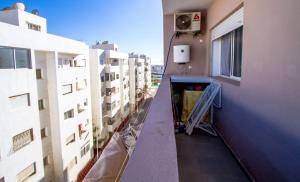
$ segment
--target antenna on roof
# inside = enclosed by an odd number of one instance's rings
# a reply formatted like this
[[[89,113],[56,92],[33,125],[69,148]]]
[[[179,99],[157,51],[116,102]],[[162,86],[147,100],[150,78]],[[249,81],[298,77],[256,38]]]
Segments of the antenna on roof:
[[[34,9],[30,12],[33,14],[38,16],[40,14],[38,9]]]

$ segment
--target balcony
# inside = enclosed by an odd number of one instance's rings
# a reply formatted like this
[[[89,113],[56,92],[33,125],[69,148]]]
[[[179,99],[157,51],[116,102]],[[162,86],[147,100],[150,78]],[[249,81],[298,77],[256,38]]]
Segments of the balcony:
[[[188,136],[185,134],[175,134],[174,123],[175,118],[173,118],[171,89],[172,85],[170,78],[164,78],[150,107],[149,112],[145,120],[145,124],[140,136],[136,145],[135,151],[129,160],[122,177],[120,181],[196,181],[201,179],[204,181],[211,179],[222,181],[248,181],[249,179],[230,152],[219,137],[212,136],[198,129],[195,130],[192,136]]]
[[[76,89],[77,91],[85,89],[87,86],[87,81],[85,78],[84,80],[78,81],[76,84]]]

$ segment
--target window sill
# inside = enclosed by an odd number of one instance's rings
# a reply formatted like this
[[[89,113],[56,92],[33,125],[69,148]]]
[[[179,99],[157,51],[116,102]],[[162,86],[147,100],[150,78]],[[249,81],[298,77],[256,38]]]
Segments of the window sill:
[[[230,84],[237,86],[240,86],[240,80],[236,79],[223,76],[213,76],[212,78],[216,79],[216,80]]]

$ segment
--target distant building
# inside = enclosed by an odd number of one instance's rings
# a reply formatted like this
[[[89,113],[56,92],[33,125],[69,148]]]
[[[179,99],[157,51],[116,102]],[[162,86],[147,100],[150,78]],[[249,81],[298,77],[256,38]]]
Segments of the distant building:
[[[130,68],[129,66],[130,72],[130,99],[131,111],[134,112],[138,106],[139,107],[141,105],[145,98],[145,59],[138,54],[131,53],[130,55],[129,53],[129,62]]]
[[[24,4],[18,4],[12,8],[0,12],[0,77],[1,83],[6,86],[1,89],[0,99],[1,103],[0,119],[1,127],[0,137],[1,153],[0,166],[0,179],[7,181],[75,181],[78,174],[91,158],[92,139],[92,125],[91,118],[88,53],[88,46],[84,43],[53,35],[47,33],[46,19],[24,11]]]
[[[152,85],[155,87],[159,86],[159,85],[161,81],[164,67],[163,65],[152,65],[151,69],[152,69],[151,75],[152,79]]]
[[[96,100],[93,100],[93,119],[95,126],[99,128],[99,130],[101,137],[97,139],[99,139],[101,143],[99,147],[107,140],[107,136],[122,127],[125,121],[126,122],[128,118],[130,113],[129,106],[129,76],[128,53],[123,53],[118,51],[118,46],[115,44],[110,44],[107,42],[103,42],[92,46],[92,49],[90,49],[91,71],[92,89],[92,98],[96,98]],[[102,112],[100,115],[100,111]]]

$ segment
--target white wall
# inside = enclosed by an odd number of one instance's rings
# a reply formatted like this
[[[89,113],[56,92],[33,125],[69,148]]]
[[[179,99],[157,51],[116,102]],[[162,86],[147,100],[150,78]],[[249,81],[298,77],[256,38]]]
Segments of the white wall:
[[[91,152],[82,158],[80,156],[80,149],[83,144],[90,140],[90,148],[92,149],[93,140],[92,127],[90,86],[89,81],[90,77],[89,72],[88,46],[81,42],[76,41],[40,32],[24,29],[20,27],[4,23],[0,23],[0,46],[18,47],[31,49],[33,66],[31,70],[24,69],[12,70],[0,70],[1,78],[1,82],[9,88],[0,89],[1,97],[1,103],[7,103],[0,106],[2,114],[0,120],[6,126],[1,128],[0,138],[8,138],[9,140],[1,141],[1,158],[2,153],[9,156],[9,159],[4,157],[1,159],[0,170],[0,177],[4,174],[11,175],[6,178],[7,181],[14,181],[15,173],[20,171],[35,160],[37,164],[37,174],[32,177],[33,181],[38,181],[42,179],[44,175],[42,157],[42,145],[40,135],[40,122],[39,115],[37,104],[38,97],[37,90],[39,90],[41,96],[45,90],[41,84],[37,89],[35,75],[35,66],[34,51],[43,51],[47,52],[46,56],[38,56],[38,59],[45,59],[47,70],[47,85],[50,121],[54,172],[54,181],[65,181],[64,173],[68,164],[72,157],[77,156],[77,165],[68,172],[68,181],[76,179],[77,175],[91,157]],[[8,152],[12,136],[25,130],[25,128],[29,129],[31,126],[34,131],[34,142],[20,150],[23,153],[10,155]],[[32,96],[31,100],[32,106],[16,115],[4,108],[8,106],[7,99],[11,94],[21,94],[24,92],[30,92]],[[67,68],[65,69],[58,68],[58,58],[62,56],[67,56],[77,60],[78,56],[86,60],[86,67]],[[62,92],[62,85],[72,81],[74,94],[63,97]],[[84,136],[89,133],[88,137],[79,138],[78,124],[85,122],[89,118],[89,123],[85,128],[87,131]],[[77,105],[88,98],[88,106],[87,110],[79,114],[77,112]],[[75,112],[75,118],[65,121],[64,118],[64,112],[70,108],[74,108]],[[83,79],[87,79],[87,88],[76,92],[76,82]],[[76,141],[69,146],[65,146],[66,137],[72,133],[76,133]],[[40,117],[45,119],[47,123],[47,114],[41,113]]]
[[[12,10],[0,11],[0,21],[3,22],[18,26],[24,29],[28,29],[28,27],[27,23],[31,23],[37,25],[39,25],[41,28],[41,32],[46,33],[47,33],[47,22],[45,18],[20,10],[14,9]],[[33,31],[32,29],[31,31]]]
[[[0,82],[2,86],[0,90],[0,139],[0,152],[1,156],[0,163],[0,177],[4,176],[6,181],[16,181],[16,175],[21,171],[34,162],[35,162],[37,171],[35,175],[31,177],[32,182],[42,180],[44,176],[41,139],[40,134],[40,126],[37,102],[37,89],[35,77],[35,65],[33,61],[32,65],[32,69],[0,69]],[[13,143],[13,136],[32,128],[33,128],[34,139],[32,142],[15,152],[12,151]],[[30,107],[14,108],[11,107],[9,97],[26,93],[30,93]],[[31,51],[32,58],[34,61],[34,56],[33,51]],[[13,33],[8,38],[13,39]],[[1,32],[4,29],[0,29]]]

